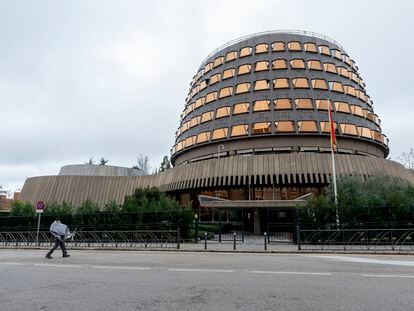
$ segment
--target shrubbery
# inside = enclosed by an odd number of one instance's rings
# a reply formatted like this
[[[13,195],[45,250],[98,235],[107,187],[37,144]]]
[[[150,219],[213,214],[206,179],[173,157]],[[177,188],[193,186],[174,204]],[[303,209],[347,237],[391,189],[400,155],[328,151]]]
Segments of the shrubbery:
[[[414,189],[413,185],[398,180],[383,176],[370,177],[366,180],[356,177],[346,177],[338,180],[338,207],[340,222],[342,226],[392,226],[404,223],[414,222]],[[332,184],[324,189],[323,194],[312,197],[305,208],[300,211],[300,222],[305,225],[310,225],[318,227],[335,226],[336,218],[333,190]]]

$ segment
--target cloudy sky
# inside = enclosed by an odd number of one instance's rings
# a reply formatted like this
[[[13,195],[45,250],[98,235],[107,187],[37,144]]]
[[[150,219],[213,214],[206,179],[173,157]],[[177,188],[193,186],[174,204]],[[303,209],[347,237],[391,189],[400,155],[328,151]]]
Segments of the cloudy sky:
[[[414,68],[413,55],[414,1],[307,1],[259,1],[219,1],[154,1],[53,1],[12,1],[0,0],[0,186],[12,191],[22,187],[26,177],[31,176],[57,174],[61,165],[83,163],[91,157],[97,160],[104,156],[112,165],[131,166],[136,164],[136,157],[141,153],[149,156],[153,166],[158,166],[163,156],[169,153],[191,79],[200,63],[211,51],[228,41],[247,34],[276,29],[297,29],[313,31],[329,36],[342,44],[358,65],[374,104],[374,109],[382,120],[383,131],[390,138],[391,158],[396,160],[400,154],[414,146],[413,134],[414,106],[412,93]]]

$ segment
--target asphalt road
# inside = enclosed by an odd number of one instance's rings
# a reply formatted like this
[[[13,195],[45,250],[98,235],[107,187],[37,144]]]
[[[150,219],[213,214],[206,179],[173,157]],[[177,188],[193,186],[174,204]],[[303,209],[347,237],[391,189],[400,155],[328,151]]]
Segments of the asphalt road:
[[[53,259],[49,260],[43,258],[45,251],[31,250],[0,250],[0,311],[31,310],[168,310],[377,310],[414,310],[414,256],[333,255],[283,254],[182,253],[176,252],[139,252],[70,251],[71,257],[63,259],[57,250]]]

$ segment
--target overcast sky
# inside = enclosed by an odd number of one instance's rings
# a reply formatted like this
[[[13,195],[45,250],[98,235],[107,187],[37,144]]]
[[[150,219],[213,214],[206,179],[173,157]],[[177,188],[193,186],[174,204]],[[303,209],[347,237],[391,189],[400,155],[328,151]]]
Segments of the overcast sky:
[[[135,164],[138,153],[149,155],[153,166],[159,165],[163,156],[169,154],[191,80],[201,62],[211,51],[230,40],[252,33],[278,29],[297,29],[317,32],[328,36],[341,43],[358,65],[360,73],[367,85],[368,92],[374,102],[374,109],[382,121],[382,130],[390,138],[391,158],[396,159],[401,153],[414,147],[413,59],[414,1],[307,1],[251,1],[195,1],[79,1],[0,1],[0,186],[12,191],[22,187],[26,177],[57,174],[61,165],[83,163],[91,157],[97,160],[104,156],[111,165],[130,166]]]

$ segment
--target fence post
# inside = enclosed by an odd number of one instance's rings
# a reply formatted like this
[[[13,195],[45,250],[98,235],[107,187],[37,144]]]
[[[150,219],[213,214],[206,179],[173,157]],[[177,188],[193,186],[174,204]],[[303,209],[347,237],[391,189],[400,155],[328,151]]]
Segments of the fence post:
[[[177,249],[180,249],[180,227],[177,227]]]
[[[236,250],[236,232],[233,232],[233,249]]]
[[[267,248],[267,234],[268,233],[264,232],[264,249],[266,252]]]
[[[221,215],[219,218],[219,243],[223,242],[222,241],[222,230]]]
[[[204,249],[207,250],[207,237],[208,235],[206,231],[204,234]]]
[[[195,243],[198,243],[199,237],[199,223],[198,214],[196,214],[194,215],[195,219]]]
[[[390,240],[392,248],[392,251],[394,251],[395,247],[394,248],[393,237],[393,232],[391,228],[390,233],[390,239],[392,240]]]
[[[346,250],[345,235],[345,232],[343,228],[342,230],[342,234],[343,248],[345,252]]]
[[[300,227],[298,224],[296,227],[297,237],[298,252],[299,251],[301,251],[301,246],[300,231]]]

